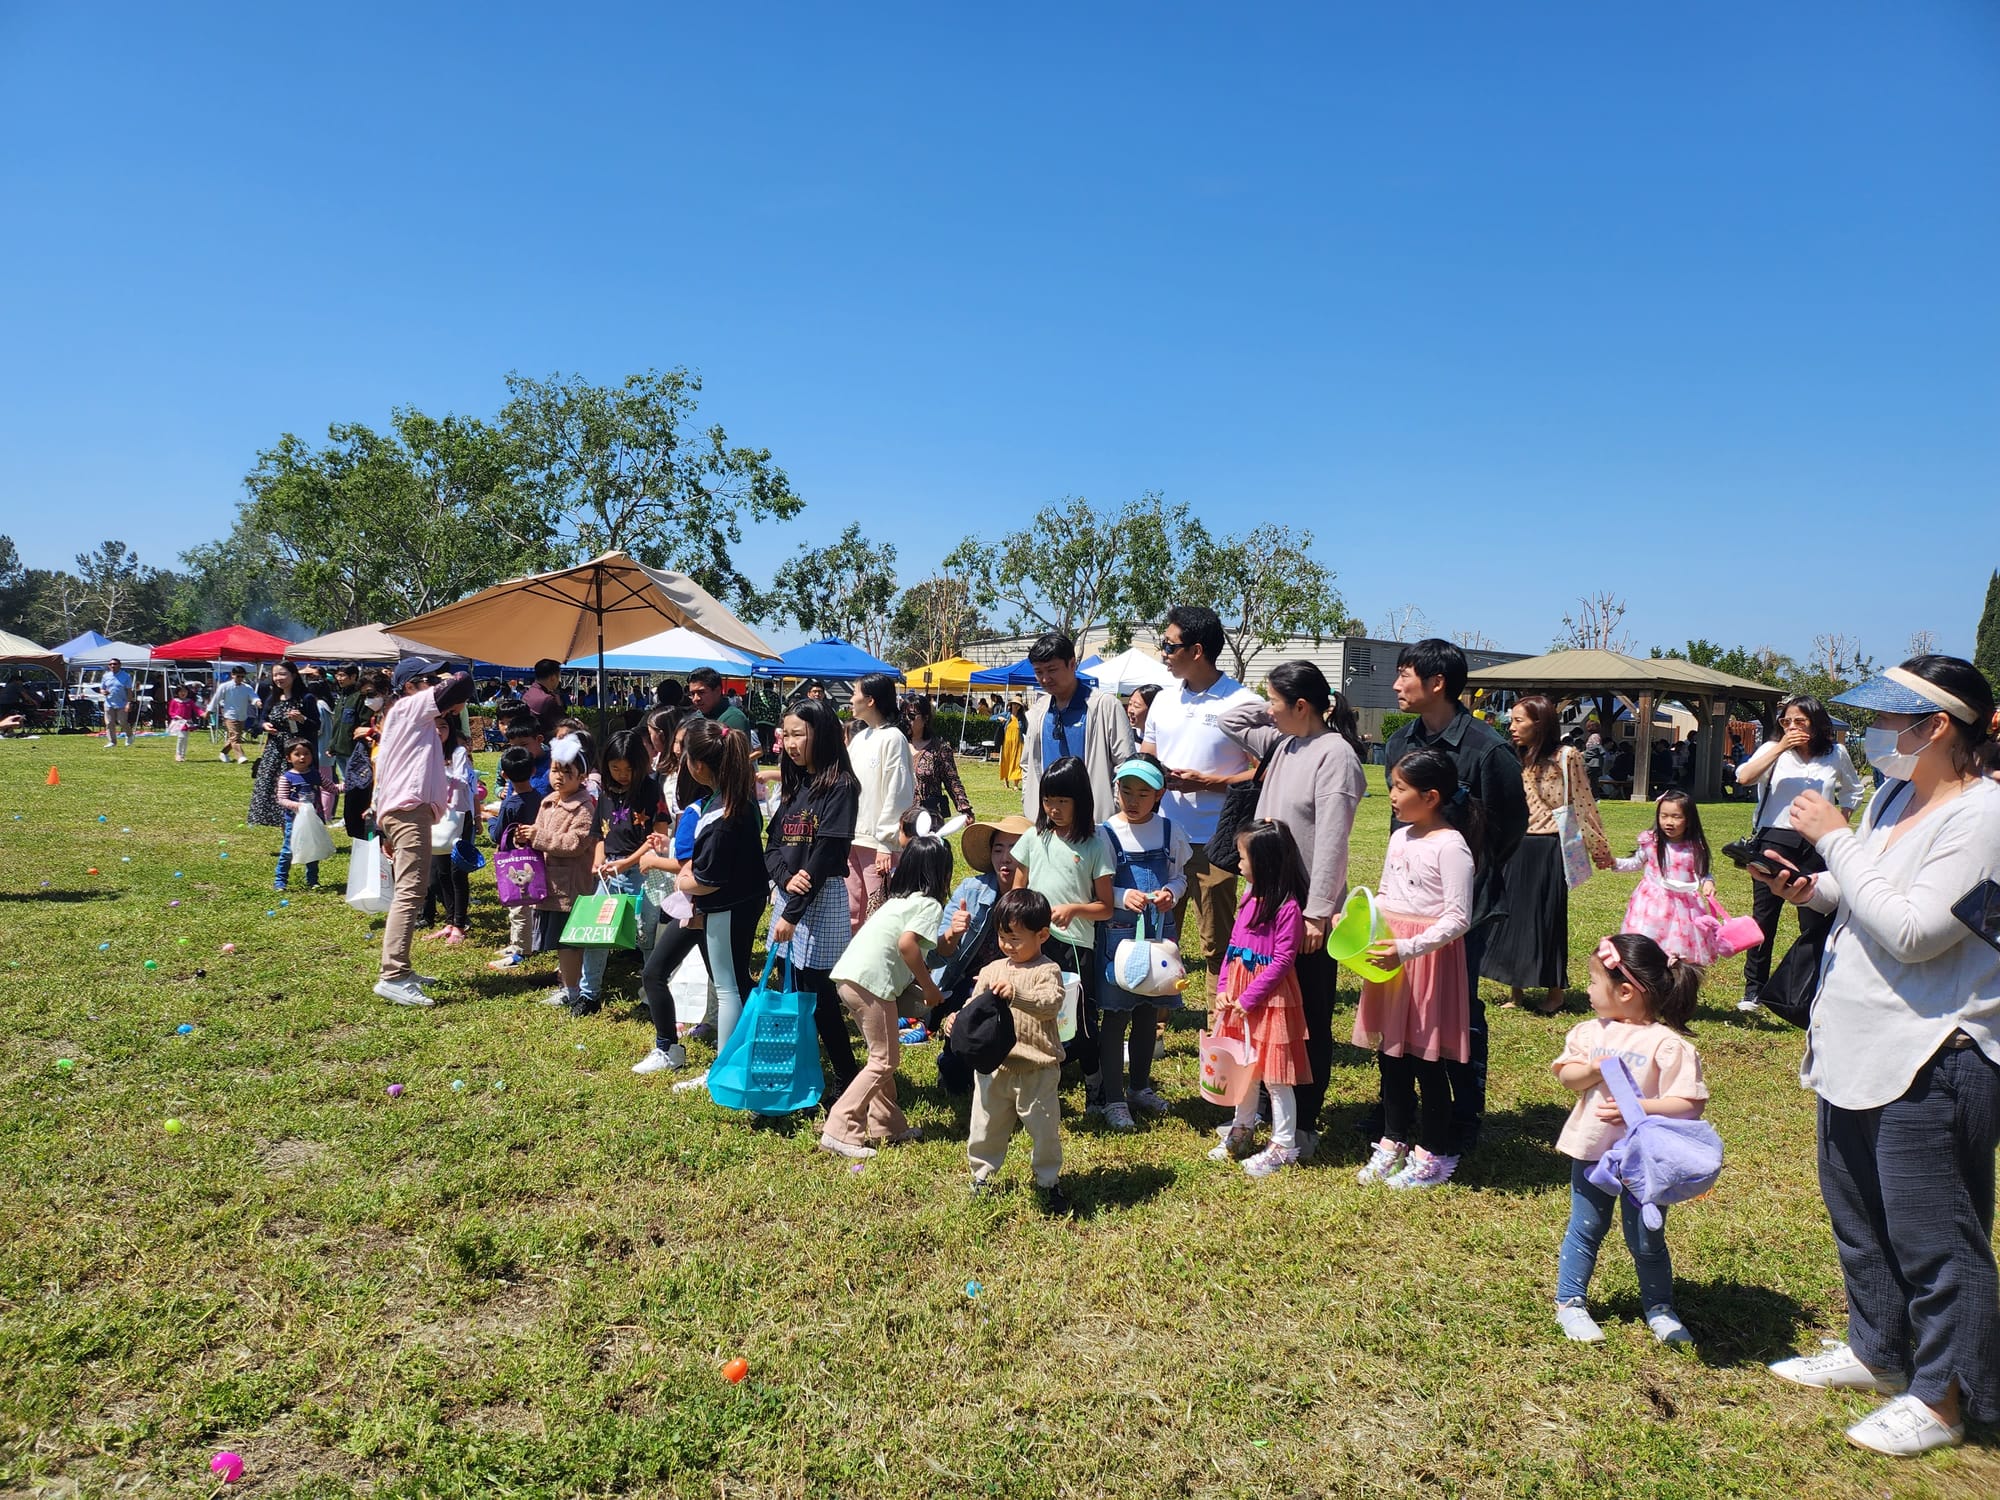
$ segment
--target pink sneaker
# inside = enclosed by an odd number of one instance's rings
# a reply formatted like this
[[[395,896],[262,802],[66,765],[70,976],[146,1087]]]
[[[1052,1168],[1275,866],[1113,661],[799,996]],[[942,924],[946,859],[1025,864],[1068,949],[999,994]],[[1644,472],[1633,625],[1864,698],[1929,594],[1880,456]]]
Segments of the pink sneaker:
[[[1434,1155],[1419,1147],[1415,1147],[1403,1169],[1387,1179],[1387,1186],[1397,1189],[1420,1189],[1440,1186],[1450,1179],[1459,1161],[1458,1156]]]

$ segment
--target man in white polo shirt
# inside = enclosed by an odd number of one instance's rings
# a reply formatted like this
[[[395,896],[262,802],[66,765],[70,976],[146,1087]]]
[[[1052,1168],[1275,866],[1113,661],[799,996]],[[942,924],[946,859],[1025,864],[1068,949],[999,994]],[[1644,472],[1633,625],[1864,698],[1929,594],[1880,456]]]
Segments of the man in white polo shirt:
[[[1258,697],[1218,668],[1217,659],[1225,643],[1221,621],[1214,611],[1201,606],[1178,606],[1168,612],[1160,646],[1162,662],[1177,684],[1162,690],[1153,703],[1142,747],[1166,765],[1168,794],[1161,811],[1185,834],[1193,852],[1185,870],[1187,890],[1175,919],[1179,923],[1189,903],[1195,905],[1204,960],[1211,974],[1217,973],[1233,927],[1237,902],[1237,875],[1211,866],[1205,852],[1230,787],[1254,779],[1255,761],[1216,727],[1224,710]]]

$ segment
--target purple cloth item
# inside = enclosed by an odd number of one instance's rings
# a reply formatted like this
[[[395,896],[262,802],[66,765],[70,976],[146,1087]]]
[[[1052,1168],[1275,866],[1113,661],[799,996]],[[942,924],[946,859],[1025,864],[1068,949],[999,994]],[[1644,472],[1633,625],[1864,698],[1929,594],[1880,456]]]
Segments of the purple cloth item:
[[[494,861],[496,885],[500,901],[507,906],[529,905],[545,901],[549,894],[545,861],[540,851],[512,847],[517,825],[503,831]]]
[[[1641,1205],[1641,1218],[1648,1229],[1659,1230],[1663,1223],[1662,1207],[1702,1196],[1715,1185],[1723,1165],[1723,1143],[1718,1133],[1704,1121],[1646,1114],[1628,1069],[1618,1057],[1606,1057],[1600,1064],[1601,1074],[1626,1121],[1628,1131],[1589,1169],[1589,1181],[1600,1190],[1612,1194],[1626,1193]]]

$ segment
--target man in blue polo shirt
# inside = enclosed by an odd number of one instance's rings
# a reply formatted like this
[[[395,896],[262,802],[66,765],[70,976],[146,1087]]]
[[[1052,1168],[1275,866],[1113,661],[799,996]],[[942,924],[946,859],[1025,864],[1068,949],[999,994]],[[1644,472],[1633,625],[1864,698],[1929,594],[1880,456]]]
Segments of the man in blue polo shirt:
[[[133,679],[123,668],[121,660],[113,657],[107,665],[101,683],[104,711],[105,748],[115,747],[122,722],[127,748],[132,747],[131,700]]]

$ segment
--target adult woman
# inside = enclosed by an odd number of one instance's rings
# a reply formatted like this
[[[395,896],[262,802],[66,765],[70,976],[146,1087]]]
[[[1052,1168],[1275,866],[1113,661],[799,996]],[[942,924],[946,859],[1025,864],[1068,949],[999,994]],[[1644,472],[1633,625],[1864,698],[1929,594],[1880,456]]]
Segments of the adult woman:
[[[1022,784],[1022,748],[1025,729],[1025,707],[1021,703],[1006,705],[1005,721],[1000,750],[999,771],[1003,784],[1017,790]]]
[[[800,989],[810,989],[816,996],[816,1025],[835,1083],[828,1097],[837,1097],[859,1072],[847,1026],[846,1009],[829,973],[848,945],[851,928],[846,880],[860,791],[835,711],[821,699],[803,698],[791,706],[780,724],[781,800],[768,825],[765,864],[776,902],[770,932],[771,949],[790,958]]]
[[[1548,992],[1539,1013],[1551,1016],[1562,1009],[1567,985],[1568,931],[1568,888],[1556,822],[1556,812],[1567,804],[1578,820],[1593,865],[1609,869],[1614,862],[1581,752],[1560,745],[1560,720],[1555,702],[1537,693],[1518,700],[1509,714],[1509,733],[1521,760],[1523,787],[1529,811],[1528,829],[1505,871],[1506,917],[1487,945],[1480,970],[1483,976],[1511,986],[1513,1004],[1521,1004],[1525,988],[1539,988]]]
[[[317,747],[320,723],[319,708],[292,662],[282,660],[272,667],[272,692],[264,698],[261,725],[266,740],[253,771],[253,789],[247,820],[255,826],[283,827],[283,816],[276,799],[276,788],[285,768],[284,746],[291,738],[304,738]]]
[[[1793,695],[1779,704],[1779,737],[1764,743],[1736,771],[1738,786],[1756,789],[1757,803],[1753,819],[1753,835],[1770,828],[1790,828],[1791,807],[1798,796],[1810,789],[1851,815],[1862,799],[1863,787],[1845,745],[1839,741],[1825,706],[1811,695]],[[1753,914],[1764,940],[1745,957],[1744,992],[1738,1009],[1756,1010],[1758,996],[1769,976],[1783,902],[1761,882],[1753,888]],[[1796,908],[1801,940],[1815,941],[1824,933],[1829,919],[1804,905]]]
[[[1317,1146],[1318,1124],[1332,1061],[1332,1017],[1337,977],[1335,964],[1325,952],[1326,933],[1346,900],[1349,839],[1356,810],[1366,788],[1358,745],[1330,723],[1335,698],[1321,669],[1307,660],[1284,662],[1272,670],[1265,686],[1266,703],[1246,703],[1224,711],[1218,727],[1263,767],[1256,817],[1282,823],[1291,831],[1309,875],[1305,945],[1296,965],[1304,1012],[1311,1080],[1294,1087],[1298,1114],[1297,1147],[1301,1159],[1310,1158]]]
[[[1840,1256],[1848,1310],[1848,1342],[1826,1353],[1782,1360],[1770,1368],[1782,1378],[1815,1387],[1873,1390],[1895,1398],[1846,1432],[1852,1442],[1881,1452],[1907,1455],[1963,1440],[1963,1421],[2000,1422],[2000,1287],[1991,1244],[2000,1113],[2000,956],[1952,912],[1959,899],[2000,875],[2000,788],[1979,775],[1991,748],[1992,691],[1978,670],[1957,657],[1915,657],[1833,701],[1876,714],[1865,741],[1869,758],[1889,779],[1852,832],[1845,811],[1814,788],[1793,798],[1789,827],[1811,841],[1828,866],[1818,877],[1755,876],[1779,898],[1832,916],[1801,1078],[1819,1096],[1817,1130],[1820,1183]]]
[[[903,722],[912,757],[915,804],[929,813],[936,824],[943,824],[953,808],[970,818],[974,809],[957,770],[953,748],[949,740],[933,734],[935,715],[933,700],[920,694],[904,701]]]
[[[1157,684],[1145,684],[1135,689],[1127,698],[1125,704],[1126,714],[1133,731],[1133,741],[1136,746],[1144,741],[1152,703],[1161,690]]]
[[[902,813],[913,804],[915,788],[913,761],[909,741],[897,724],[897,692],[894,678],[880,673],[863,677],[855,686],[852,703],[853,724],[847,749],[860,790],[847,881],[851,927],[857,930],[871,910],[883,900],[899,843],[899,826]]]

